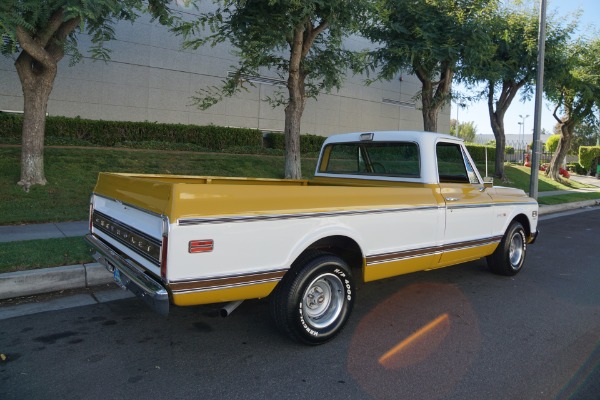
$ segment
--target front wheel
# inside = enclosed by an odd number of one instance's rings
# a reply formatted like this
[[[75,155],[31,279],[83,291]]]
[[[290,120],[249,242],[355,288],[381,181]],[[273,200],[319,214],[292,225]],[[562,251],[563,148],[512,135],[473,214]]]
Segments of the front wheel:
[[[280,283],[273,294],[271,300],[271,310],[275,323],[279,329],[294,339],[304,343],[314,345],[321,344],[332,339],[342,330],[351,313],[354,301],[354,284],[350,270],[347,264],[340,258],[331,254],[318,252],[314,253],[295,264]]]
[[[520,222],[513,221],[507,230],[498,247],[493,254],[487,257],[487,261],[491,271],[497,274],[508,276],[516,275],[521,269],[525,259],[527,244],[525,231]]]

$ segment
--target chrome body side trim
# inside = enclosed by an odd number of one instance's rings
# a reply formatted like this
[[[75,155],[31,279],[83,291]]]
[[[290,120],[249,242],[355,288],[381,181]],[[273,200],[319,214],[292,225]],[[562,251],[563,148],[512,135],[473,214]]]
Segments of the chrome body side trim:
[[[330,212],[321,212],[289,214],[255,215],[223,217],[205,218],[185,218],[177,220],[180,226],[187,226],[203,224],[213,224],[262,221],[285,220],[328,217],[349,216],[374,214],[395,213],[402,212],[436,210],[446,208],[438,206],[418,206],[416,207],[409,207],[388,209],[372,210],[358,210]]]
[[[480,239],[454,243],[431,247],[413,249],[397,252],[378,254],[373,254],[366,257],[366,264],[367,266],[402,260],[428,256],[472,248],[501,242],[502,236],[495,236],[493,237]]]

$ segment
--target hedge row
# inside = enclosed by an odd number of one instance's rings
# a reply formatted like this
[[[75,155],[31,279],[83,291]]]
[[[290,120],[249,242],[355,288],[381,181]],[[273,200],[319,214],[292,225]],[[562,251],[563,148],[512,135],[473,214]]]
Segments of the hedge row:
[[[591,168],[595,161],[593,160],[600,159],[600,146],[580,146],[579,151],[579,162],[587,171]]]
[[[262,132],[256,129],[234,128],[221,127],[212,125],[204,126],[142,122],[106,121],[50,116],[46,120],[46,137],[55,139],[60,138],[76,142],[85,142],[98,146],[106,146],[110,147],[129,142],[161,142],[189,144],[208,150],[222,150],[233,147],[250,147],[263,148]],[[0,114],[0,136],[7,138],[17,138],[21,136],[22,116],[11,114]]]
[[[234,152],[237,148],[247,153],[264,153],[266,147],[267,152],[280,153],[285,149],[285,139],[283,133],[268,133],[264,139],[261,131],[254,129],[219,127],[212,125],[204,126],[142,122],[106,121],[54,116],[48,116],[46,120],[46,144],[83,145],[115,147],[132,147],[205,151],[217,151]],[[22,132],[22,115],[0,113],[0,136],[3,142],[18,143]],[[306,154],[315,154],[319,152],[326,137],[306,134],[300,137],[301,153]],[[493,146],[467,144],[467,148],[476,163],[484,163],[486,147],[488,162],[493,163],[495,159],[495,150]]]
[[[308,153],[319,153],[321,148],[323,144],[326,139],[326,137],[316,135],[304,134],[306,135],[301,135],[300,140],[301,153],[305,154]],[[265,137],[265,146],[272,149],[285,150],[285,139],[284,134],[280,133],[268,133]]]
[[[487,150],[487,160],[490,164],[495,162],[495,147],[482,145],[472,144],[468,143],[466,146],[472,158],[475,163],[481,164],[485,163],[486,159],[486,148]]]

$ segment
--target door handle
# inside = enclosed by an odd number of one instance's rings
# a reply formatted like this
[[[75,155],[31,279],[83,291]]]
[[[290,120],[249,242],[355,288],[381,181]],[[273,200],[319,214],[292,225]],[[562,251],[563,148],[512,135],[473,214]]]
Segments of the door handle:
[[[446,197],[445,200],[449,202],[454,202],[460,200],[459,198],[450,197]]]

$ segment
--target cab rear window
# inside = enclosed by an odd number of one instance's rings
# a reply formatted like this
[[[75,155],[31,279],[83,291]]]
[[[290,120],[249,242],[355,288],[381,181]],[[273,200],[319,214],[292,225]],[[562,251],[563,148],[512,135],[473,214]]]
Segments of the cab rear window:
[[[359,143],[349,143],[331,144],[326,147],[324,154],[328,155],[320,167],[319,172],[331,174],[401,177],[420,178],[420,166],[419,149],[416,143],[408,142],[361,142]]]

